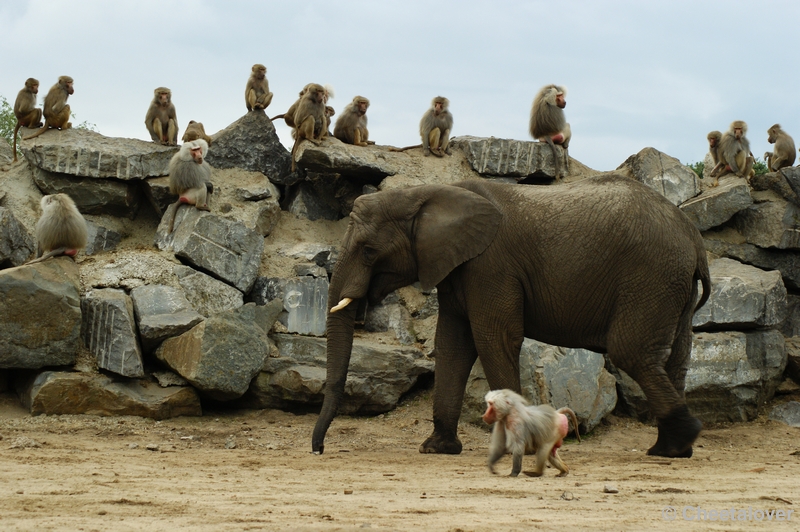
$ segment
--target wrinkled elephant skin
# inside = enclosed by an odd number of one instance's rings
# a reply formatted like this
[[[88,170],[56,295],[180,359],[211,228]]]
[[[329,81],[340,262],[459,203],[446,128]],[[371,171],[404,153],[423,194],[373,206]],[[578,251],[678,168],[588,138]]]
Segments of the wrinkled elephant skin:
[[[679,209],[655,191],[629,178],[611,175],[551,186],[510,185],[475,179],[452,185],[427,185],[360,196],[356,201],[329,288],[329,309],[343,302],[327,319],[327,378],[324,403],[312,437],[312,450],[318,454],[324,451],[324,438],[344,393],[357,303],[346,304],[364,297],[373,305],[398,288],[419,281],[423,289],[438,288],[439,314],[435,342],[435,378],[432,435],[421,445],[420,452],[459,453],[462,447],[456,432],[467,378],[476,359],[480,357],[490,388],[520,390],[519,353],[524,336],[555,345],[608,353],[611,361],[638,381],[658,422],[658,439],[648,453],[674,457],[691,456],[693,443],[701,429],[700,421],[690,415],[684,399],[684,385],[691,349],[691,323],[693,312],[707,301],[711,283],[701,235]],[[698,302],[698,281],[702,283],[702,296]]]

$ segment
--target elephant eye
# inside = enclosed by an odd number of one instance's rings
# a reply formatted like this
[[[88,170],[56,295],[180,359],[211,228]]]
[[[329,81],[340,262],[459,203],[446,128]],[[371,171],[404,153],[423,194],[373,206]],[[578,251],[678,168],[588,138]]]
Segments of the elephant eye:
[[[363,249],[363,256],[365,261],[371,263],[376,259],[378,255],[378,251],[373,248],[365,246]]]

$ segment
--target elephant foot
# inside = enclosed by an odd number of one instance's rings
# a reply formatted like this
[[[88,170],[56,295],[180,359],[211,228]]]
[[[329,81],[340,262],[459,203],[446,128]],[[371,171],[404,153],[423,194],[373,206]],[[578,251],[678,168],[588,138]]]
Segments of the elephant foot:
[[[655,445],[648,450],[646,454],[674,458],[689,458],[693,455],[692,445],[702,429],[702,422],[690,414],[687,405],[678,406],[668,415],[658,421],[658,437]]]
[[[459,439],[454,434],[448,437],[444,436],[440,433],[434,432],[431,436],[422,443],[419,449],[420,453],[456,454],[460,454],[462,450],[462,445]]]

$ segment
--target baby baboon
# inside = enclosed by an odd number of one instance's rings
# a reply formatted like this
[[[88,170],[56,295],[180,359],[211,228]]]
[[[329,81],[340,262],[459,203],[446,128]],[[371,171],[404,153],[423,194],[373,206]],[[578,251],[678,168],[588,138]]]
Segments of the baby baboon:
[[[747,125],[744,121],[734,121],[727,132],[723,134],[720,140],[717,154],[719,160],[712,173],[716,178],[714,185],[718,184],[718,178],[726,175],[732,173],[740,177],[748,179],[754,175],[753,165],[755,160],[750,151],[749,141],[746,137]]]
[[[494,425],[490,443],[488,465],[490,471],[494,474],[494,464],[509,450],[512,454],[513,462],[511,476],[518,476],[522,467],[522,458],[526,451],[536,453],[536,464],[532,473],[525,472],[530,476],[542,476],[546,460],[560,471],[559,476],[566,476],[570,470],[559,457],[558,450],[569,431],[569,414],[575,428],[576,436],[580,442],[577,418],[572,410],[566,407],[562,408],[557,411],[548,405],[530,406],[522,396],[508,389],[491,391],[486,394],[487,409],[483,416],[485,422]]]
[[[567,173],[569,169],[568,147],[571,137],[571,130],[569,125],[566,121],[563,109],[566,105],[566,88],[552,84],[542,88],[534,99],[530,116],[530,134],[539,141],[547,142],[551,147],[554,158],[556,180],[564,176],[555,146],[556,143],[563,147],[567,156]]]
[[[368,99],[360,96],[355,96],[351,103],[344,108],[335,125],[333,135],[343,142],[359,146],[366,146],[374,143],[368,139],[367,119],[366,113],[370,103]]]
[[[779,170],[784,167],[789,167],[793,165],[796,157],[795,148],[795,144],[791,136],[784,131],[779,124],[775,124],[768,129],[768,142],[775,145],[772,153],[766,151],[764,158],[770,171],[774,172]]]
[[[39,81],[34,78],[27,78],[24,88],[20,90],[15,101],[14,108],[14,112],[17,122],[13,134],[13,162],[17,162],[17,135],[20,127],[35,128],[41,128],[42,110],[36,107],[37,94],[38,94]]]
[[[77,254],[78,250],[87,247],[88,231],[85,220],[78,210],[74,202],[67,194],[60,193],[42,197],[40,203],[42,214],[35,228],[35,234],[38,244],[39,252],[44,254],[26,264],[37,263],[58,255],[65,255],[73,257]]]
[[[247,111],[266,109],[272,101],[273,93],[269,91],[269,86],[266,77],[267,68],[261,64],[252,65],[251,74],[246,85],[245,96]]]
[[[178,209],[182,204],[194,205],[198,210],[210,211],[207,202],[207,186],[210,182],[211,168],[205,160],[208,148],[206,141],[202,139],[197,139],[182,145],[180,149],[172,158],[169,165],[169,177],[170,193],[180,196],[173,206],[173,211],[167,214],[170,218],[168,233],[172,233]]]
[[[178,131],[178,126],[175,107],[171,100],[171,90],[165,87],[159,87],[154,90],[154,97],[150,105],[146,115],[145,123],[153,141],[154,142],[166,145],[177,145]]]
[[[292,150],[292,172],[296,169],[295,155],[297,147],[303,140],[308,140],[316,145],[319,144],[327,125],[325,110],[325,99],[326,89],[320,84],[308,84],[305,89],[300,99],[293,117],[293,122],[295,126],[294,136],[295,140]]]
[[[188,124],[184,134],[182,138],[182,142],[188,142],[199,139],[205,140],[209,147],[211,146],[212,140],[205,132],[203,124],[192,120]]]
[[[69,120],[71,115],[70,106],[66,103],[69,96],[74,93],[73,84],[73,78],[66,76],[60,76],[57,83],[51,87],[46,96],[44,102],[43,115],[45,119],[45,125],[35,133],[22,139],[27,140],[37,137],[49,129],[68,129],[73,126]]]

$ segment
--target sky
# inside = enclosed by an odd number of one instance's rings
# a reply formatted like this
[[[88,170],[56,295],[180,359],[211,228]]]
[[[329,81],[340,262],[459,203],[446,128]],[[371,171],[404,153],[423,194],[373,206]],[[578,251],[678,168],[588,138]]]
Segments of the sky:
[[[139,0],[123,2],[103,0],[0,0],[0,93],[11,105],[28,76],[40,80],[39,103],[60,75],[73,76],[75,93],[68,100],[78,123],[86,121],[106,136],[150,139],[143,120],[156,87],[170,87],[181,131],[190,120],[200,121],[211,135],[245,115],[244,88],[253,63],[265,63],[273,100],[266,112],[271,116],[285,112],[308,82],[332,85],[336,94],[329,103],[339,113],[357,94],[371,99],[368,115],[370,139],[381,145],[405,146],[419,143],[418,122],[435,95],[447,96],[455,120],[452,134],[530,140],[528,125],[532,99],[540,87],[552,83],[567,87],[566,117],[573,131],[569,155],[593,169],[612,170],[645,147],[653,147],[686,163],[702,161],[707,151],[707,132],[727,129],[733,120],[746,120],[752,152],[759,158],[769,149],[766,130],[776,122],[800,142],[800,80],[798,31],[800,3],[795,0],[725,1],[642,0],[480,1],[236,0]],[[283,145],[292,147],[288,129],[281,120],[274,122]]]

